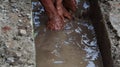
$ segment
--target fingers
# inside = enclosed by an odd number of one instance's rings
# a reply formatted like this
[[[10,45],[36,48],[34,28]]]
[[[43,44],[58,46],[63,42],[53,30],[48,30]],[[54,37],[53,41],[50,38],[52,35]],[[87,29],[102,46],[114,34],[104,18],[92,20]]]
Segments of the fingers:
[[[49,20],[47,24],[47,28],[51,30],[59,30],[63,29],[64,25],[64,18],[66,18],[70,20],[72,19],[72,17],[70,13],[66,8],[70,9],[72,11],[76,11],[76,1],[74,0],[69,0],[71,1],[65,0],[40,0],[40,1],[44,7],[47,14],[49,18]],[[65,5],[63,5],[64,2]]]
[[[56,15],[57,13],[56,14],[56,9],[53,3],[53,0],[40,0],[40,1],[44,7],[47,14],[50,19],[52,15]]]
[[[77,7],[76,2],[76,0],[68,0],[70,1],[66,0],[63,0],[63,3],[66,8],[74,12],[75,12]]]

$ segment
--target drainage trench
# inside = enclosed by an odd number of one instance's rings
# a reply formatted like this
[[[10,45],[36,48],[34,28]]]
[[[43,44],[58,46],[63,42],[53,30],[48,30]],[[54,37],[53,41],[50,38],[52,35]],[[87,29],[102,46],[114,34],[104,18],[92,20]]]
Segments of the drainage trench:
[[[90,13],[90,18],[95,29],[96,35],[97,35],[97,39],[99,47],[102,57],[104,67],[114,67],[113,64],[113,60],[111,54],[111,45],[107,30],[107,26],[106,28],[107,25],[106,25],[101,12],[100,9],[99,5],[99,1],[97,0],[89,0],[90,4],[91,5],[89,15]]]
[[[107,35],[106,32],[103,22],[100,22],[101,18],[101,16],[97,15],[100,12],[96,12],[97,9],[98,10],[100,11],[98,7],[96,6],[95,8],[94,5],[98,5],[97,2],[98,1],[84,1],[86,0],[81,1],[77,0],[78,9],[75,15],[76,16],[74,20],[68,21],[67,22],[64,28],[64,30],[60,31],[53,31],[47,30],[45,25],[48,19],[40,2],[32,0],[33,17],[34,27],[35,31],[34,32],[36,48],[36,59],[37,67],[110,67],[112,66],[107,66],[108,64],[106,63],[110,63],[112,64],[111,60],[110,49],[110,45],[109,41],[105,35]],[[95,11],[96,13],[94,14]],[[92,8],[94,7],[94,9]],[[96,17],[97,16],[99,17]],[[102,30],[103,29],[105,30]]]

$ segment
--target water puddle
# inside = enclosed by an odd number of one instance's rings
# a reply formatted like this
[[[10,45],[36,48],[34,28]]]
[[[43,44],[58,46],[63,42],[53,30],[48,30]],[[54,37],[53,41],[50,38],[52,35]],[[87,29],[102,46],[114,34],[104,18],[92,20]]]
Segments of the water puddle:
[[[97,41],[93,25],[92,26],[91,21],[92,20],[88,19],[87,20],[83,18],[81,19],[75,18],[75,20],[69,21],[66,24],[64,28],[64,30],[60,31],[51,31],[46,29],[45,24],[47,19],[45,13],[44,14],[44,9],[41,5],[40,2],[32,2],[33,14],[33,18],[35,33],[34,32],[35,38],[36,47],[37,61],[37,67],[103,67],[100,53],[99,49],[97,45]],[[83,8],[86,9],[90,7],[87,2],[83,2]],[[78,4],[82,2],[78,0],[77,0]],[[36,8],[37,7],[39,8]]]

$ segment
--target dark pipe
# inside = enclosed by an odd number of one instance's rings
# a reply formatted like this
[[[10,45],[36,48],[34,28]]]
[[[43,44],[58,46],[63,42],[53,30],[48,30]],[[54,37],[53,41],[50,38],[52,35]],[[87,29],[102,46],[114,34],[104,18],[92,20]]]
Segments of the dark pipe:
[[[106,67],[113,67],[113,63],[111,53],[111,45],[108,35],[105,25],[104,21],[103,20],[100,8],[98,2],[98,0],[89,0],[90,2],[90,14],[89,12],[90,16],[90,17],[92,21],[95,28],[96,33],[98,41],[99,48],[102,56],[103,66]]]

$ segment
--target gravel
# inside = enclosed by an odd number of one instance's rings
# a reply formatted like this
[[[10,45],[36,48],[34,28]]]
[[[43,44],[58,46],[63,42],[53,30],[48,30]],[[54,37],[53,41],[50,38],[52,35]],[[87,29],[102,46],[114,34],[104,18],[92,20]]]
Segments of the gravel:
[[[32,33],[33,29],[31,28],[33,28],[30,22],[31,22],[31,0],[0,0],[0,67],[33,67],[37,66],[35,64],[35,48],[34,41]]]

